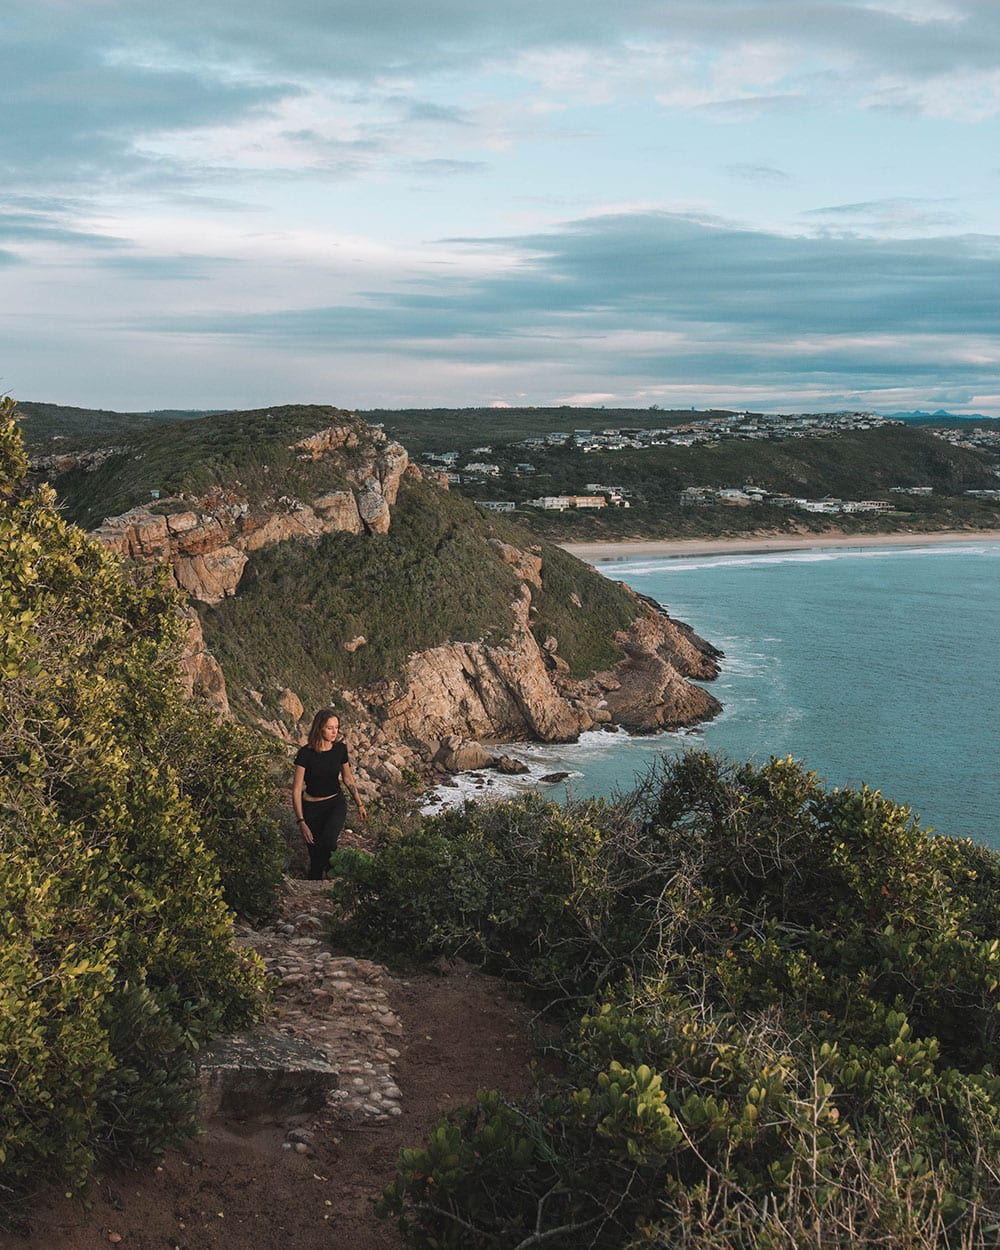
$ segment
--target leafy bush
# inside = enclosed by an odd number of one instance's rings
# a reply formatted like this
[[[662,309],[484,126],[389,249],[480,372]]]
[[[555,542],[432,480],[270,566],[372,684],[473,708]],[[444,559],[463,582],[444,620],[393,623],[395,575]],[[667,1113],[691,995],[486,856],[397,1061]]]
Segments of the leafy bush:
[[[869,790],[830,792],[792,759],[735,768],[703,753],[660,764],[631,797],[567,810],[533,799],[437,816],[407,842],[394,840],[356,872],[346,865],[342,899],[356,908],[343,932],[423,954],[454,953],[527,982],[566,1018],[562,1076],[519,1107],[492,1093],[438,1127],[425,1147],[405,1152],[382,1207],[419,1247],[689,1247],[994,1245],[1000,1220],[1000,1080],[993,1069],[1000,1013],[1000,857],[970,843],[926,836],[908,811]]]
[[[255,1014],[260,984],[258,969],[236,950],[215,860],[202,841],[202,831],[221,839],[223,820],[205,801],[198,813],[193,802],[206,787],[191,764],[194,753],[210,765],[233,759],[236,740],[214,735],[207,718],[184,704],[177,663],[183,628],[177,598],[158,575],[132,580],[106,551],[62,520],[46,487],[34,493],[25,485],[25,458],[6,404],[0,429],[0,906],[0,1204],[42,1180],[82,1180],[99,1152],[154,1153],[192,1127],[191,1054],[212,1032],[244,1023]],[[261,794],[258,765],[243,765],[244,805]],[[188,736],[187,758],[174,758],[170,749]]]

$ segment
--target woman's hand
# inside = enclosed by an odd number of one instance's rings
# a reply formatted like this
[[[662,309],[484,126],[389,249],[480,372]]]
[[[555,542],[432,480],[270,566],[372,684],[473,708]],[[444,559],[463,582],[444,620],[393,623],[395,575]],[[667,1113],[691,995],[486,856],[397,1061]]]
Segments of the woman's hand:
[[[359,817],[362,821],[366,820],[366,810],[364,804],[360,800],[356,800],[356,805]]]
[[[307,845],[312,845],[314,842],[313,834],[309,827],[305,822],[303,818],[298,821],[299,828],[304,840]]]

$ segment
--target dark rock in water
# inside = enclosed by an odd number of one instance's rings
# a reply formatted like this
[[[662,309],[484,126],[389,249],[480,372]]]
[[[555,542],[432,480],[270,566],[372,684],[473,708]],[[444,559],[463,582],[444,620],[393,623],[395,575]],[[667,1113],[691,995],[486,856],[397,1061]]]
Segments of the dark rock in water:
[[[437,784],[442,787],[451,788],[458,788],[458,782],[446,777],[441,779]]]
[[[553,784],[565,780],[569,775],[568,771],[556,772],[544,775],[539,779],[541,783]]]
[[[508,755],[501,755],[497,760],[495,766],[498,772],[509,775],[520,775],[528,772],[528,766],[522,762]]]

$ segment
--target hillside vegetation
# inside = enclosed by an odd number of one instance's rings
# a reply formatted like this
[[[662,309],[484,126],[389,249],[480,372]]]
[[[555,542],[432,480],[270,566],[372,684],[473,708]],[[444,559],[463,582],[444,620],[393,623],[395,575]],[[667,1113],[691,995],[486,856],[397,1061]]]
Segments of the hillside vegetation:
[[[177,410],[125,413],[101,409],[92,409],[36,402],[18,402],[17,417],[23,429],[25,441],[33,452],[54,452],[59,450],[59,443],[65,440],[75,443],[81,440],[102,441],[164,422],[189,419],[206,415],[206,413]]]
[[[514,1250],[518,1247],[691,1250],[854,1250],[858,1246],[918,1250],[994,1248],[1000,1219],[1000,1079],[994,1066],[1000,1026],[1000,857],[969,842],[926,836],[908,810],[867,789],[830,791],[791,759],[738,768],[695,752],[657,767],[631,797],[564,808],[536,797],[442,814],[407,836],[391,838],[375,860],[339,852],[340,941],[379,955],[433,960],[457,957],[523,983],[559,1029],[558,1074],[541,1080],[535,1099],[512,1104],[497,1090],[443,1119],[423,1146],[405,1150],[381,1208],[420,1250]]]
[[[115,441],[115,451],[94,470],[79,468],[59,475],[55,482],[67,517],[86,528],[96,527],[104,518],[120,514],[137,505],[153,503],[153,491],[163,497],[202,498],[230,490],[254,504],[287,496],[306,498],[346,485],[345,471],[363,454],[362,446],[344,449],[335,472],[328,461],[304,458],[294,450],[293,444],[325,427],[351,425],[367,445],[371,442],[367,426],[353,415],[332,407],[292,405],[173,421],[131,430]]]
[[[291,684],[305,702],[329,702],[331,687],[352,689],[399,676],[408,655],[451,641],[503,643],[513,626],[512,604],[520,582],[489,542],[496,538],[524,548],[536,541],[528,532],[499,518],[483,516],[469,501],[423,482],[405,481],[393,510],[392,529],[385,535],[330,534],[313,543],[284,543],[256,552],[234,596],[202,611],[206,642],[223,666],[235,707],[245,701],[245,690],[271,691]],[[536,593],[532,630],[541,644],[552,633],[560,639],[560,654],[576,674],[588,673],[622,659],[611,637],[636,617],[636,602],[628,592],[555,547],[543,547],[542,590]],[[352,651],[345,646],[361,636],[366,642]],[[570,606],[570,596],[577,594],[582,607]]]
[[[757,441],[730,439],[688,447],[662,446],[586,453],[572,445],[526,449],[495,445],[489,459],[502,467],[502,476],[463,485],[461,489],[477,498],[523,500],[540,495],[581,494],[591,481],[626,489],[631,507],[556,513],[521,507],[517,517],[547,537],[582,540],[633,535],[653,537],[725,536],[764,530],[819,532],[832,526],[851,532],[885,532],[900,528],[939,529],[951,526],[1000,527],[1000,504],[963,495],[968,489],[996,489],[998,481],[990,461],[978,451],[955,447],[923,430],[901,425],[820,437],[773,438]],[[930,486],[931,496],[895,496],[896,510],[889,514],[811,514],[770,504],[681,506],[679,495],[686,486],[741,487],[750,482],[768,491],[809,498],[892,499],[891,486]],[[527,477],[514,471],[515,464],[529,459],[536,471]]]
[[[12,1218],[24,1193],[57,1179],[80,1185],[100,1156],[152,1156],[193,1128],[192,1054],[213,1034],[253,1019],[262,985],[260,972],[233,947],[231,905],[252,916],[268,915],[282,864],[282,846],[273,819],[272,747],[257,735],[220,721],[184,697],[177,664],[184,631],[179,599],[159,572],[126,574],[104,549],[60,517],[50,488],[32,489],[26,483],[27,462],[7,403],[0,416],[0,1081],[0,1216]]]
[[[774,437],[758,441],[731,439],[693,447],[656,447],[585,453],[574,445],[524,448],[519,441],[554,431],[624,427],[649,430],[731,415],[720,410],[591,409],[548,408],[374,410],[360,415],[379,423],[417,459],[426,451],[459,450],[466,461],[476,446],[490,445],[486,459],[501,466],[501,477],[464,482],[457,490],[474,499],[522,501],[541,494],[584,493],[588,482],[611,484],[629,490],[631,508],[553,514],[522,508],[517,518],[546,538],[581,541],[629,537],[725,537],[761,531],[822,532],[833,526],[848,533],[1000,527],[1000,505],[963,494],[965,490],[996,488],[995,464],[980,451],[952,446],[910,422],[823,437]],[[26,438],[34,454],[113,444],[119,449],[98,471],[61,474],[57,483],[69,516],[88,527],[151,498],[149,493],[203,495],[236,479],[252,497],[298,495],[314,486],[323,471],[305,469],[288,448],[305,431],[348,420],[350,415],[330,406],[289,405],[258,411],[191,415],[171,413],[117,414],[28,403],[21,406]],[[898,510],[888,514],[839,514],[833,517],[785,510],[774,505],[681,507],[678,496],[684,486],[742,486],[749,481],[768,490],[809,497],[886,498],[889,486],[930,485],[934,495],[897,497]],[[535,474],[519,474],[514,467],[527,460],[535,466]]]

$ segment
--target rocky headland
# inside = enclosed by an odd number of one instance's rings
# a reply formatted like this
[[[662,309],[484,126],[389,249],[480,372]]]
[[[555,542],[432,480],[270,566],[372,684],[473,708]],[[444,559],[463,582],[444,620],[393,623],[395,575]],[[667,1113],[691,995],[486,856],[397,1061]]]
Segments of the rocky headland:
[[[490,537],[485,555],[514,587],[500,641],[479,637],[447,641],[409,654],[400,672],[381,680],[345,688],[331,681],[326,702],[350,709],[348,732],[363,792],[403,786],[411,778],[492,766],[498,762],[488,744],[517,741],[568,742],[596,726],[623,727],[634,734],[691,725],[714,716],[722,705],[696,682],[716,677],[720,652],[654,604],[621,586],[630,603],[631,623],[611,631],[620,658],[600,671],[576,672],[560,653],[561,637],[532,629],[545,576],[544,548],[525,534],[521,544]],[[395,502],[407,483],[423,481],[444,493],[448,482],[413,465],[405,449],[354,415],[327,409],[337,419],[282,448],[309,471],[309,491],[279,485],[275,491],[246,491],[237,476],[201,495],[186,491],[138,505],[106,519],[91,532],[126,560],[166,562],[188,602],[189,631],[183,665],[190,688],[227,716],[231,711],[227,675],[206,645],[201,621],[206,609],[238,594],[255,554],[282,544],[314,544],[326,534],[387,535],[393,526]],[[311,717],[310,692],[297,688],[293,669],[279,688],[241,690],[240,714],[289,743],[301,742]],[[89,452],[87,458],[35,466],[52,477],[68,472],[108,472],[108,457]],[[358,633],[340,642],[345,653],[368,645],[367,637]],[[569,593],[572,610],[585,611],[578,595]]]

